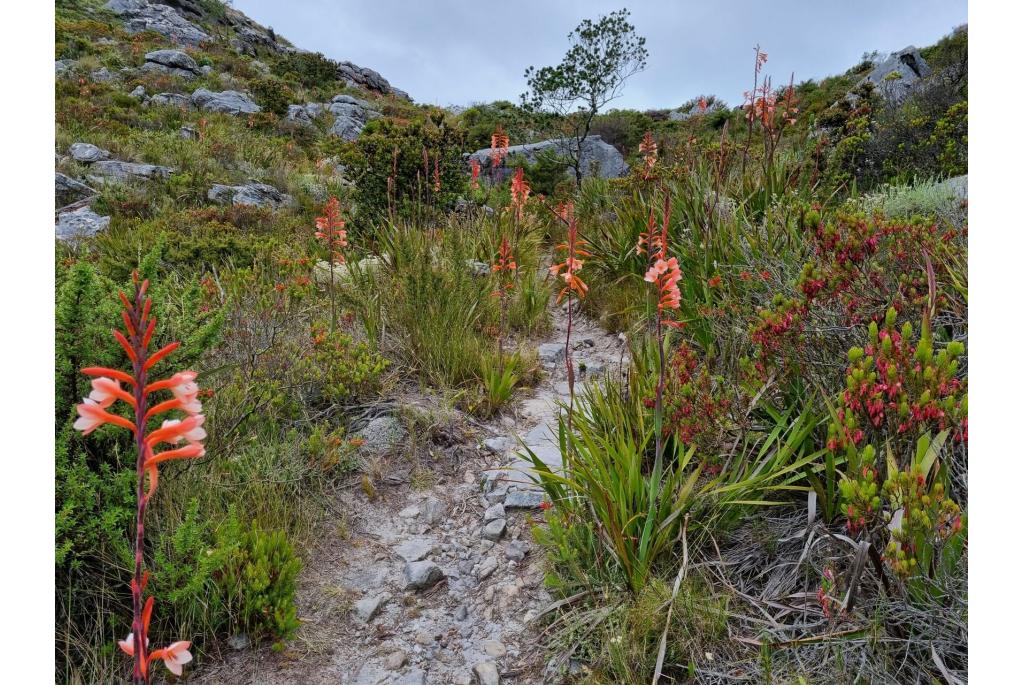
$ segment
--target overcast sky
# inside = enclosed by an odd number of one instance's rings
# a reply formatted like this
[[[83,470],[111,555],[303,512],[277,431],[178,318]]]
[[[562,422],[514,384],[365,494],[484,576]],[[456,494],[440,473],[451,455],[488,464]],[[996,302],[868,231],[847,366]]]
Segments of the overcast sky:
[[[840,73],[857,63],[865,51],[893,52],[910,44],[928,46],[967,19],[967,0],[717,0],[606,1],[602,0],[358,0],[235,0],[233,6],[289,39],[295,46],[376,70],[418,102],[461,105],[504,99],[516,101],[525,88],[524,67],[558,64],[568,45],[567,34],[584,18],[593,18],[626,6],[638,33],[646,38],[650,55],[646,71],[633,77],[613,107],[644,109],[675,107],[699,94],[715,94],[735,106],[750,86],[754,45],[759,43],[769,57],[766,68],[776,84],[786,82],[793,71],[797,81]]]

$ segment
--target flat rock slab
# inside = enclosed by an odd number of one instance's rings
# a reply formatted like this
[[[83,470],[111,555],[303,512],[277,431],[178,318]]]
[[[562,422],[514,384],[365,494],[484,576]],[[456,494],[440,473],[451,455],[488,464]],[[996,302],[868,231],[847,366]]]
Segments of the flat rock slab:
[[[219,112],[235,115],[258,113],[262,111],[259,105],[246,95],[240,92],[228,90],[220,92],[214,92],[200,88],[191,94],[191,102],[198,108],[206,111]]]
[[[507,526],[505,518],[499,518],[489,521],[483,528],[481,534],[484,539],[492,541],[497,541],[504,535]],[[508,497],[507,495],[506,500],[507,502]]]
[[[140,180],[151,180],[161,178],[166,178],[173,172],[172,168],[156,165],[115,160],[102,160],[91,164],[89,168],[90,172],[99,176],[117,181]]]
[[[428,538],[415,537],[407,540],[395,547],[395,553],[406,562],[417,562],[422,560],[432,553],[435,547],[434,541]]]
[[[374,595],[362,598],[354,604],[353,610],[356,615],[362,622],[367,623],[373,619],[390,597],[387,593],[378,595]]]
[[[517,490],[506,495],[504,503],[505,508],[510,509],[539,509],[546,499],[545,493],[541,490],[529,489],[524,490]]]
[[[55,223],[55,238],[64,241],[72,241],[82,238],[94,236],[108,226],[110,222],[110,216],[101,216],[88,207],[82,207],[75,210],[58,214]]]
[[[90,143],[77,142],[68,147],[68,152],[75,161],[86,164],[109,159],[111,156],[110,152]]]

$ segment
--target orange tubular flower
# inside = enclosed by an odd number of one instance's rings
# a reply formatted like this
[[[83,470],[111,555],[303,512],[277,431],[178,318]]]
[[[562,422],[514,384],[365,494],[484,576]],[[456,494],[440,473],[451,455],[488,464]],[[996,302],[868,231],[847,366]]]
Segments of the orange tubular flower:
[[[517,219],[521,219],[523,209],[531,191],[529,183],[525,180],[523,167],[516,168],[511,185],[511,205],[514,210]]]
[[[492,164],[492,168],[500,166],[507,155],[510,142],[509,136],[505,132],[500,122],[491,137],[491,148],[490,157]]]
[[[474,158],[470,160],[471,174],[471,188],[475,190],[479,189],[480,185],[478,180],[480,172],[480,162]]]
[[[651,131],[647,131],[644,135],[639,147],[639,151],[643,155],[644,167],[643,178],[646,180],[651,178],[657,159],[658,150]]]
[[[644,280],[656,285],[659,295],[658,309],[660,314],[667,309],[679,309],[681,296],[677,283],[681,278],[681,273],[676,257],[666,260],[659,258],[646,274]]]
[[[344,254],[340,251],[348,246],[345,222],[341,217],[340,205],[337,197],[331,197],[325,207],[323,216],[316,218],[316,237],[325,241],[331,254],[333,260],[339,263],[344,263]]]
[[[567,240],[555,248],[566,252],[566,261],[550,266],[549,270],[552,275],[561,278],[566,284],[557,297],[557,302],[561,302],[564,297],[574,292],[581,299],[585,297],[588,291],[588,287],[576,274],[582,269],[584,262],[582,258],[592,256],[584,249],[588,243],[578,235],[577,219],[574,214],[573,204],[569,201],[562,210],[562,218],[568,223]]]
[[[517,271],[517,265],[513,258],[511,251],[510,245],[507,238],[503,238],[499,248],[498,259],[492,266],[492,272],[500,274],[502,273],[513,274]]]
[[[134,276],[135,288],[133,301],[121,292],[123,331],[112,332],[131,362],[131,373],[102,367],[85,367],[81,372],[93,377],[91,394],[76,407],[78,415],[73,427],[87,435],[103,424],[115,425],[133,432],[136,444],[137,498],[135,553],[135,572],[131,582],[133,605],[132,631],[126,639],[119,642],[120,649],[134,659],[133,682],[148,683],[150,679],[150,661],[161,658],[173,673],[181,675],[183,665],[192,660],[188,641],[176,642],[166,648],[149,653],[148,631],[154,598],[142,601],[149,574],[143,571],[144,518],[147,505],[157,488],[159,462],[200,457],[206,453],[201,441],[206,437],[196,371],[180,371],[165,379],[148,382],[148,374],[155,365],[178,347],[178,343],[171,343],[151,353],[150,344],[155,331],[156,319],[151,315],[152,301],[146,295],[149,281],[140,281],[137,272]],[[184,418],[164,420],[160,428],[147,432],[151,419],[171,411],[181,412]],[[107,410],[120,400],[132,409],[132,420]],[[168,391],[173,397],[151,405],[152,395]],[[153,448],[162,442],[173,448],[154,454]],[[144,490],[147,473],[150,479],[148,491]],[[184,447],[172,447],[183,441],[189,442]],[[122,383],[129,385],[130,392],[122,388]]]

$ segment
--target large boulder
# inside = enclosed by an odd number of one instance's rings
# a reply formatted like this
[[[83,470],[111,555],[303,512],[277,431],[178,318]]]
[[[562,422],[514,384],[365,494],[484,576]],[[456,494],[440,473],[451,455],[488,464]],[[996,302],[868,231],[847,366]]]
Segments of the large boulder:
[[[209,35],[185,18],[174,9],[165,4],[160,4],[143,0],[109,0],[104,7],[121,18],[127,31],[133,34],[149,30],[161,34],[178,44],[197,45],[211,39]]]
[[[236,91],[228,90],[220,92],[214,92],[201,88],[195,91],[191,97],[192,104],[199,108],[207,111],[228,113],[233,115],[259,113],[262,109],[246,95]]]
[[[580,163],[584,176],[595,176],[603,178],[613,178],[625,175],[630,170],[623,157],[616,148],[605,142],[597,135],[586,136],[581,146]],[[529,163],[535,163],[541,155],[549,153],[558,156],[566,157],[576,144],[576,140],[567,138],[547,140],[536,143],[512,146],[508,150],[508,155],[501,169],[502,177],[510,172],[506,165],[513,157],[518,157]],[[472,153],[469,158],[478,161],[482,169],[489,169],[491,165],[490,148],[485,148]],[[567,166],[567,173],[572,172]]]
[[[74,241],[80,238],[91,237],[107,227],[110,222],[110,217],[97,215],[88,205],[74,210],[58,213],[55,223],[55,238],[64,241]]]
[[[142,68],[143,71],[159,72],[191,79],[200,75],[200,67],[192,57],[183,51],[177,50],[164,49],[150,52],[145,55],[145,62]]]
[[[294,199],[289,195],[270,185],[258,183],[250,183],[245,185],[235,186],[216,184],[208,191],[208,199],[219,204],[226,204],[230,203],[237,206],[245,206],[268,207],[275,209],[294,204]]]
[[[931,74],[931,69],[916,47],[908,46],[902,50],[891,53],[889,57],[874,67],[871,72],[860,81],[855,88],[869,82],[873,84],[882,97],[891,102],[899,102],[916,89],[920,81]]]
[[[55,172],[55,207],[59,209],[81,202],[97,194],[94,189],[59,172]]]
[[[349,86],[357,86],[386,95],[392,95],[406,99],[410,99],[407,93],[394,87],[382,76],[374,70],[356,65],[348,61],[344,61],[339,64],[339,74]]]
[[[301,105],[290,105],[285,119],[301,125],[311,126],[315,118],[325,112],[332,114],[335,118],[328,132],[347,141],[355,140],[368,120],[382,117],[368,101],[345,94],[338,94],[332,98],[330,103],[309,102]]]
[[[81,142],[76,142],[69,147],[68,152],[73,159],[78,162],[87,164],[109,159],[112,155],[107,151],[92,144]]]
[[[117,160],[102,160],[91,164],[89,168],[91,173],[108,180],[123,182],[131,180],[151,180],[161,178],[167,178],[173,171],[170,167]]]

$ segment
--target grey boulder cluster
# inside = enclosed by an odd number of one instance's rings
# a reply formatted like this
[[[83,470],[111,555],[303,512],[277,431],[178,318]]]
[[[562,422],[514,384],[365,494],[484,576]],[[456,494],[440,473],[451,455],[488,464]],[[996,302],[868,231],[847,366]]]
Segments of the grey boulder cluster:
[[[374,70],[356,65],[348,61],[344,61],[339,64],[339,75],[344,78],[349,86],[357,86],[386,95],[394,95],[403,99],[411,100],[405,91],[395,88],[380,74]]]
[[[883,98],[891,102],[900,102],[919,87],[920,82],[931,74],[931,69],[916,47],[910,46],[890,54],[888,58],[879,63],[859,82],[855,88],[868,82],[872,83]]]
[[[220,112],[234,115],[260,113],[261,109],[249,96],[239,92],[230,90],[215,92],[201,88],[193,92],[191,96],[191,103],[199,109],[214,112]]]
[[[613,146],[605,142],[597,135],[586,136],[580,147],[580,164],[583,175],[604,178],[613,178],[625,175],[630,170],[621,153]],[[509,147],[505,163],[500,168],[502,177],[509,175],[511,172],[506,163],[517,157],[528,163],[534,163],[543,155],[552,155],[565,158],[575,149],[576,141],[572,139],[553,139],[540,142]],[[490,148],[483,148],[470,154],[467,161],[476,160],[483,169],[489,169],[492,163]],[[486,179],[490,174],[482,174]],[[571,172],[567,164],[567,173]]]
[[[330,129],[330,133],[348,141],[356,139],[368,120],[378,118],[382,115],[374,109],[369,102],[349,95],[340,94],[333,97],[330,103],[323,103],[311,102],[303,104],[290,105],[286,115],[286,120],[305,126],[312,126],[314,119],[324,113],[332,114],[334,119]]]
[[[149,180],[167,178],[174,171],[171,167],[112,159],[111,153],[92,144],[77,141],[68,148],[69,156],[77,162],[88,166],[89,179],[95,182],[141,180]]]
[[[196,45],[211,40],[210,36],[193,23],[187,20],[173,8],[165,4],[152,3],[145,0],[110,0],[104,7],[120,16],[128,33],[152,31],[167,37],[177,44]]]

